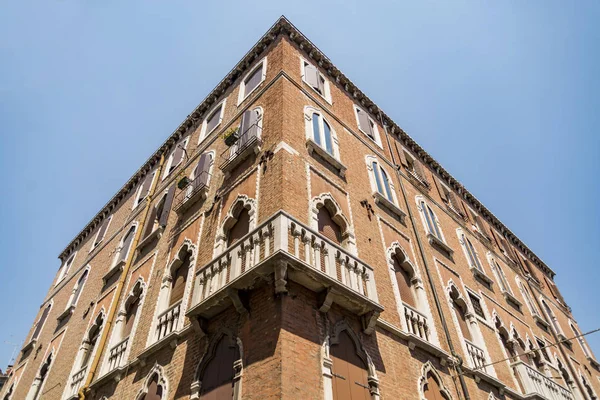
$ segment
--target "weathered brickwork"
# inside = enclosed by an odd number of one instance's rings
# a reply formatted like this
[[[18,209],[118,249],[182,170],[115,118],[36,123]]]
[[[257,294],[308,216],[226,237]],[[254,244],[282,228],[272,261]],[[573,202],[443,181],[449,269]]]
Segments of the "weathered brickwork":
[[[551,345],[581,333],[553,281],[553,272],[486,213],[431,163],[428,154],[419,154],[368,99],[344,77],[285,19],[281,19],[112,201],[61,254],[63,264],[35,320],[25,346],[0,398],[21,399],[141,399],[156,378],[164,399],[194,399],[203,393],[202,378],[222,340],[234,354],[232,388],[235,399],[340,399],[335,348],[347,336],[367,379],[363,385],[373,399],[509,399],[544,398],[549,400],[594,399],[600,392],[600,369],[584,339]],[[223,136],[249,119],[256,116],[253,140],[244,154],[244,138],[229,148]],[[203,185],[178,188],[183,177],[194,178],[203,154],[212,153]],[[314,118],[327,124],[333,149],[315,149]],[[316,67],[324,83],[324,97],[309,84],[304,61]],[[257,87],[244,99],[240,92],[261,61],[264,72]],[[339,245],[321,228],[323,206],[339,230]],[[205,133],[218,104],[224,109],[213,131]],[[146,197],[137,201],[147,176],[156,173]],[[231,237],[241,220],[248,225],[236,242]],[[355,107],[366,113],[373,128],[364,128]],[[180,163],[168,171],[177,156],[177,145],[185,146]],[[111,219],[99,241],[102,222]],[[363,132],[375,128],[375,141]],[[136,230],[129,243],[126,238],[132,226]],[[199,186],[203,196],[194,197]]]

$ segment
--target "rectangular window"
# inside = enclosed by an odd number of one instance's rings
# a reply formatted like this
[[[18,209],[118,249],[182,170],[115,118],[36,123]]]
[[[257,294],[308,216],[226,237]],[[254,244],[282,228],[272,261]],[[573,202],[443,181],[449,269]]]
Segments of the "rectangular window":
[[[220,105],[207,119],[206,126],[206,135],[210,134],[217,126],[221,121],[222,105]]]
[[[468,294],[474,310],[476,315],[484,319],[485,320],[486,319],[483,310],[480,299],[471,293],[469,292]]]
[[[252,69],[250,73],[245,77],[240,86],[239,94],[238,99],[238,105],[248,97],[250,93],[256,89],[266,78],[266,58],[265,58],[259,62],[257,66]]]
[[[104,238],[109,224],[112,218],[112,216],[110,216],[103,221],[101,226],[97,234],[93,244],[92,249],[93,249],[98,246],[97,245],[101,243]]]
[[[414,178],[424,186],[428,188],[429,184],[424,170],[420,162],[405,149],[396,142],[396,147],[399,155],[401,164],[406,170],[409,176]]]

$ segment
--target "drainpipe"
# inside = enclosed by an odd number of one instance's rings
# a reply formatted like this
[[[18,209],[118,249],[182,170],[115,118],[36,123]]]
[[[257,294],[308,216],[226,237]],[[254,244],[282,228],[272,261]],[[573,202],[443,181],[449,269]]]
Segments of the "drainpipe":
[[[441,322],[452,356],[460,360],[461,361],[458,365],[454,365],[455,370],[456,370],[465,399],[466,400],[470,400],[470,398],[461,365],[462,364],[462,359],[455,350],[446,321],[432,276],[429,267],[425,253],[410,206],[403,183],[402,177],[397,169],[395,169],[402,193],[406,203],[407,211],[413,229],[424,266],[428,281],[431,288],[437,311],[440,317]],[[384,129],[387,143],[394,165],[397,165],[395,159],[393,151],[388,134],[387,125],[384,123],[382,114],[380,110],[379,115],[380,121]]]
[[[569,360],[562,345],[562,340],[558,338],[557,334],[554,330],[554,325],[553,327],[552,321],[548,321],[550,325],[550,332],[551,332],[557,347],[562,357],[565,361],[565,363],[571,374],[583,398],[587,400],[587,395],[579,379],[577,379],[577,375],[573,368],[572,364]],[[545,311],[538,297],[537,296],[533,296],[538,309],[541,312],[545,314]],[[538,289],[534,289],[530,281],[533,278],[529,278],[524,280],[526,280],[530,293],[536,293]],[[564,383],[568,390],[569,388],[568,381]],[[552,318],[552,316],[548,315],[548,318]]]
[[[164,164],[165,158],[163,153],[160,160],[156,175],[157,179],[154,179],[150,188],[143,214],[142,222],[138,227],[134,240],[131,245],[134,251],[130,251],[116,288],[115,296],[108,314],[106,325],[102,331],[98,348],[92,361],[91,367],[87,374],[85,383],[79,391],[78,396],[80,400],[84,400],[86,395],[89,391],[89,386],[91,383],[100,362],[100,358],[106,345],[110,328],[115,318],[119,301],[124,289],[124,285],[136,251],[135,250],[143,232],[149,212],[151,203],[151,199],[158,185]]]

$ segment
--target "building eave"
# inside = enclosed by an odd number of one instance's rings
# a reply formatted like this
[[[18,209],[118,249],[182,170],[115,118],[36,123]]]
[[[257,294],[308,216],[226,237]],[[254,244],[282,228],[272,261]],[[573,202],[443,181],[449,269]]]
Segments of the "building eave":
[[[330,59],[321,51],[286,18],[282,15],[275,23],[242,58],[216,87],[184,120],[179,126],[160,147],[110,200],[102,209],[70,243],[58,256],[63,261],[113,210],[155,165],[163,154],[167,154],[175,144],[195,126],[212,106],[261,55],[280,35],[285,35],[321,67],[341,87],[362,107],[383,120],[393,134],[424,163],[434,171],[472,207],[498,230],[516,247],[547,275],[553,278],[556,274],[486,207],[412,138],[401,128],[332,63]]]

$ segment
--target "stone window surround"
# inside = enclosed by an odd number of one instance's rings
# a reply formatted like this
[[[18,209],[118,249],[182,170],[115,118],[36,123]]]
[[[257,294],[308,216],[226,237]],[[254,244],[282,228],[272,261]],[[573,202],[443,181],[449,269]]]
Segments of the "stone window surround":
[[[238,106],[246,100],[250,95],[252,93],[257,90],[266,79],[267,67],[267,56],[266,56],[256,63],[256,65],[251,68],[249,68],[249,72],[244,76],[239,85],[238,100],[237,104]],[[258,68],[262,68],[262,75],[261,80],[250,92],[246,93],[245,87],[246,81]]]
[[[163,387],[162,398],[164,399],[168,399],[169,390],[169,386],[167,378],[165,373],[163,367],[156,362],[152,368],[147,374],[141,389],[140,389],[135,397],[136,400],[142,400],[147,393],[151,380],[154,375],[158,375],[158,384]]]
[[[300,66],[301,78],[303,82],[310,86],[305,80],[305,65],[307,64],[311,65],[316,68],[320,76],[324,81],[324,93],[322,94],[318,92],[315,88],[311,87],[316,93],[324,99],[330,104],[332,104],[332,99],[329,80],[326,77],[318,68],[314,63],[310,62],[306,59],[300,55]]]
[[[342,212],[342,210],[338,203],[330,192],[326,193],[323,193],[311,199],[309,207],[309,226],[318,233],[318,214],[321,207],[326,207],[330,214],[333,220],[340,228],[342,236],[342,246],[352,254],[357,255],[356,236],[355,238],[354,228],[346,217]]]
[[[202,141],[215,131],[222,123],[226,105],[227,101],[227,97],[220,101],[208,112],[203,120],[198,140],[198,144],[202,143]],[[215,112],[220,106],[220,114],[218,123],[215,126],[210,132],[207,132],[207,124],[208,120]]]

